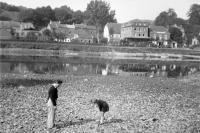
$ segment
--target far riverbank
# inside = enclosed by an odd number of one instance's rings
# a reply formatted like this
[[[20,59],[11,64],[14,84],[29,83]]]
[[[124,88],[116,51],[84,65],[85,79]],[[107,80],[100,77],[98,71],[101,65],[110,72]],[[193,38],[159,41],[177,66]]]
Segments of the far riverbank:
[[[63,57],[68,56],[88,56],[93,57],[114,58],[120,59],[127,58],[139,58],[137,57],[146,58],[155,58],[166,59],[176,59],[180,60],[185,59],[192,59],[199,60],[200,58],[200,51],[191,49],[184,48],[178,48],[174,49],[170,48],[164,48],[142,47],[132,47],[112,46],[108,46],[88,44],[59,43],[37,42],[12,41],[2,41],[0,45],[0,54],[2,55],[6,55],[27,56],[59,56]]]

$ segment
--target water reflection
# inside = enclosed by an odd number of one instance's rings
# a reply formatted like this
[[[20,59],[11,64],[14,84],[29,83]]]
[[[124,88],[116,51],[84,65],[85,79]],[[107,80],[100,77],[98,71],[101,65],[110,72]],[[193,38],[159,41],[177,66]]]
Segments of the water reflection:
[[[85,58],[78,57],[69,59],[62,59],[54,56],[51,61],[50,57],[43,58],[43,59],[35,57],[28,57],[27,58],[7,56],[2,57],[1,55],[1,60],[0,65],[1,69],[1,73],[9,73],[32,74],[34,73],[39,74],[48,74],[71,75],[106,75],[129,76],[140,76],[159,77],[157,76],[166,77],[180,77],[195,73],[195,72],[200,71],[200,67],[199,63],[193,63],[183,62],[179,63],[175,62],[150,62],[125,60],[119,61],[121,60],[105,60]]]

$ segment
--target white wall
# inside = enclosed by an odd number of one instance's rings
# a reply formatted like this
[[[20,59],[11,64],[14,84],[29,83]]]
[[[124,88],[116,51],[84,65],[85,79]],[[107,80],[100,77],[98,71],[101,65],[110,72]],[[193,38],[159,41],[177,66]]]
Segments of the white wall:
[[[104,31],[103,36],[109,40],[107,41],[110,41],[110,37],[109,32],[107,25],[104,27]]]

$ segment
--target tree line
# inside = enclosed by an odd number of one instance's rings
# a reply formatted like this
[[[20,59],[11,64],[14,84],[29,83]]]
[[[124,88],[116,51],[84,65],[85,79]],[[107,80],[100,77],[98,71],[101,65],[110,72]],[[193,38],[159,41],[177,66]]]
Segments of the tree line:
[[[79,24],[84,23],[89,25],[93,25],[97,26],[98,29],[101,33],[103,30],[103,28],[107,22],[117,22],[116,18],[115,17],[115,10],[111,10],[110,4],[104,1],[100,0],[92,0],[91,2],[87,4],[87,7],[85,11],[81,11],[79,10],[75,11],[68,6],[65,5],[58,8],[53,9],[49,6],[43,7],[39,7],[35,9],[28,8],[22,7],[12,6],[5,3],[1,2],[0,3],[1,10],[16,11],[20,12],[19,13],[19,21],[22,22],[32,22],[34,25],[36,29],[40,29],[43,27],[47,26],[50,21],[50,20],[55,21],[59,21],[64,24],[74,24],[72,23]]]
[[[169,29],[170,34],[170,38],[174,41],[178,42],[178,44],[181,44],[185,43],[187,44],[191,43],[192,38],[195,37],[200,41],[200,4],[192,4],[188,12],[187,13],[188,19],[186,20],[178,17],[176,12],[175,11],[175,10],[170,8],[168,11],[164,11],[159,14],[156,18],[154,22],[155,25],[159,26],[163,26]],[[183,33],[180,28],[180,27],[185,30],[184,31],[185,35],[183,35]],[[176,24],[178,27],[173,26]]]
[[[115,17],[115,10],[111,10],[110,4],[102,0],[91,0],[87,5],[87,7],[85,11],[81,11],[79,10],[75,11],[68,6],[66,5],[53,9],[49,6],[43,7],[39,7],[35,9],[14,6],[1,2],[0,3],[0,13],[4,11],[4,10],[8,11],[12,11],[19,12],[18,18],[20,22],[32,22],[37,30],[47,26],[50,21],[50,20],[55,21],[59,21],[64,24],[74,24],[72,23],[79,24],[83,23],[85,24],[92,25],[96,26],[98,32],[96,33],[101,34],[103,33],[103,29],[106,24],[106,23],[113,22],[117,22],[116,18]],[[187,14],[188,16],[188,20],[183,19],[178,17],[176,12],[175,11],[175,10],[170,8],[168,11],[164,11],[159,14],[155,19],[154,21],[154,25],[161,26],[168,28],[170,33],[171,33],[170,38],[175,41],[181,44],[186,42],[187,43],[191,42],[192,39],[195,35],[200,41],[200,35],[198,35],[200,31],[200,5],[198,4],[192,4]],[[182,35],[183,31],[182,33],[179,28],[172,26],[175,24],[179,26],[181,25],[185,31],[185,36]],[[6,20],[5,16],[0,16],[0,20],[2,19]]]

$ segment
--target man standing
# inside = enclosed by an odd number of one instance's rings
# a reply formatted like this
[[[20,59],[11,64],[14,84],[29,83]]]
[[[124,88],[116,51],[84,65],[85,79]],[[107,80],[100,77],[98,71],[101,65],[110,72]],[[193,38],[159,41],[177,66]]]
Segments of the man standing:
[[[56,104],[58,96],[58,92],[57,88],[63,83],[61,82],[63,81],[59,80],[55,83],[54,82],[50,88],[49,87],[48,93],[47,104],[48,112],[47,127],[49,129],[54,127],[55,114],[56,108]]]

